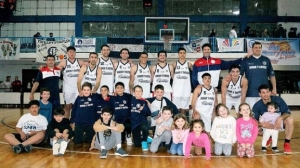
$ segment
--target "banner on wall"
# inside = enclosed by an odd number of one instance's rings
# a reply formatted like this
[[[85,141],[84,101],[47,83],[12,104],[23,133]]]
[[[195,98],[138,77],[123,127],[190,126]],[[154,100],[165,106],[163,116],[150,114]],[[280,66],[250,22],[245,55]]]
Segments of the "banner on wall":
[[[4,38],[6,39],[0,39],[0,60],[18,60],[20,59],[19,54],[20,56],[20,39],[12,40],[8,38]]]
[[[236,51],[240,52],[243,52],[244,50],[244,38],[216,38],[218,46],[218,52],[238,52]]]
[[[250,39],[247,39],[247,47],[248,55],[252,55],[253,54],[252,49],[252,44],[256,41],[261,43],[262,45],[262,55],[267,56],[270,60],[272,64],[281,65],[299,65],[300,52],[299,51],[299,41],[297,40],[276,41],[266,41]]]
[[[185,48],[187,53],[201,53],[202,51],[201,46],[202,48],[202,45],[206,43],[210,43],[209,40],[209,38],[205,37],[202,38],[191,40],[189,45],[184,45],[184,49]]]
[[[96,42],[96,38],[75,38],[75,44],[76,52],[95,52]]]
[[[138,59],[141,52],[144,52],[144,49],[143,38],[107,38],[107,43],[110,48],[110,55],[111,57],[120,58],[120,50],[124,48],[127,48],[129,51],[129,58],[134,59]]]
[[[67,38],[66,39],[58,41],[49,41],[36,39],[36,62],[41,62],[45,63],[46,57],[49,55],[53,55],[55,58],[56,62],[59,62],[67,59],[67,47],[70,46],[70,40],[71,39]]]

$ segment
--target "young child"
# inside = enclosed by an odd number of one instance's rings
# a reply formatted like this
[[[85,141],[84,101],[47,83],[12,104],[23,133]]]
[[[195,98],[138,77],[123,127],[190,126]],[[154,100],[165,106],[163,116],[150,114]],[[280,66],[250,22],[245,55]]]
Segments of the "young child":
[[[91,83],[85,82],[82,86],[82,90],[83,96],[78,96],[75,101],[72,109],[72,113],[70,121],[71,121],[73,127],[75,127],[74,132],[74,138],[73,140],[76,145],[85,141],[88,143],[91,143],[94,135],[95,133],[93,129],[93,125],[98,118],[99,118],[96,111],[95,101],[98,95],[94,94],[91,95],[92,85]],[[84,138],[84,134],[85,132],[85,136]]]
[[[73,136],[73,131],[70,124],[71,124],[69,119],[65,118],[64,119],[65,112],[63,108],[59,107],[60,108],[55,109],[53,113],[54,120],[53,120],[48,124],[46,132],[47,136],[47,137],[51,137],[51,140],[50,140],[52,147],[53,151],[53,155],[56,156],[60,155],[64,155],[65,151],[67,147],[68,143]]]
[[[124,132],[122,132],[122,142],[124,142],[126,137],[127,146],[128,145],[132,145],[131,132],[130,113],[131,107],[131,103],[132,95],[127,93],[124,93],[124,84],[121,82],[117,82],[115,85],[115,96],[111,96],[111,98],[110,98],[113,103],[112,104],[113,108],[114,120],[118,123],[123,124],[125,128]]]
[[[102,87],[101,85],[100,91],[100,95],[96,94],[99,96],[97,96],[96,105],[97,113],[100,115],[102,111],[102,108],[106,106],[112,107],[112,104],[109,93],[109,87],[107,85],[103,85]]]
[[[150,147],[150,151],[154,153],[157,152],[158,149],[161,142],[165,142],[166,149],[169,150],[170,146],[171,136],[172,138],[171,128],[173,120],[172,116],[173,114],[173,110],[171,107],[167,106],[166,106],[164,107],[163,107],[161,115],[155,122],[156,122],[155,134]]]
[[[191,130],[192,130],[188,135],[183,144],[184,154],[185,158],[190,158],[191,154],[190,153],[192,143],[194,145],[196,146],[194,147],[203,148],[204,146],[205,150],[206,156],[205,160],[209,161],[211,157],[211,146],[209,136],[204,130],[204,123],[202,120],[196,119],[191,122]],[[195,150],[196,156],[198,152],[196,152]]]
[[[205,73],[202,75],[203,85],[196,87],[193,93],[193,97],[191,103],[193,111],[192,117],[193,115],[193,119],[201,119],[205,123],[205,127],[204,127],[206,132],[210,132],[211,128],[211,124],[214,117],[213,115],[214,106],[218,104],[217,95],[217,89],[211,86],[211,76],[209,73]]]
[[[188,136],[190,129],[189,130],[189,125],[187,119],[185,115],[181,113],[174,115],[174,118],[171,129],[172,135],[172,143],[170,148],[170,152],[172,155],[176,155],[177,154],[182,156],[184,152],[183,151],[183,143],[184,139]]]
[[[31,113],[24,114],[19,120],[16,126],[16,129],[17,133],[10,133],[5,135],[4,138],[12,147],[13,151],[18,154],[25,151],[26,152],[30,152],[32,149],[32,145],[35,144],[40,144],[43,140],[45,136],[45,132],[47,128],[48,123],[46,118],[38,113],[39,109],[39,101],[37,100],[31,100],[29,103],[29,112]]]
[[[210,134],[212,138],[215,142],[214,149],[216,155],[221,155],[222,153],[226,156],[230,156],[232,151],[232,147],[233,145],[236,141],[236,121],[234,117],[230,115],[230,113],[228,109],[225,104],[224,104],[219,103],[216,107],[216,116],[213,122],[212,127]]]
[[[50,96],[50,89],[48,88],[41,88],[40,93],[41,99],[39,100],[40,106],[39,110],[39,114],[45,116],[49,124],[52,119],[52,103],[48,101],[48,100]]]
[[[258,126],[257,122],[252,116],[251,110],[249,105],[246,103],[242,103],[239,107],[239,113],[243,116],[236,120],[236,133],[238,145],[237,146],[237,156],[242,157],[246,154],[248,158],[252,158],[254,155],[254,143],[257,137],[258,131]]]
[[[274,125],[277,119],[277,118],[281,116],[281,114],[277,112],[278,106],[276,102],[269,102],[266,104],[268,108],[268,112],[266,112],[261,116],[259,121],[260,123],[265,122],[269,122]],[[271,135],[272,138],[272,151],[275,152],[279,152],[278,148],[277,147],[278,136],[279,130],[272,129],[268,129],[264,128],[263,130],[262,147],[262,152],[266,152],[267,151],[266,146],[266,144]]]
[[[124,156],[128,156],[128,155],[121,147],[121,132],[123,132],[124,128],[123,124],[116,123],[116,122],[112,120],[112,111],[110,107],[103,107],[100,119],[95,122],[94,126],[93,126],[96,133],[96,138],[91,145],[91,149],[96,148],[101,151],[99,158],[107,158],[107,150],[111,150],[112,148],[116,146],[117,148],[115,152],[115,155]]]
[[[149,150],[147,140],[149,133],[149,131],[147,117],[151,115],[151,112],[145,99],[142,98],[143,92],[143,90],[141,86],[137,85],[133,88],[133,90],[135,97],[132,97],[131,104],[131,116],[130,116],[132,131],[133,136],[133,140],[135,147],[142,147],[143,152],[144,151],[148,151]],[[142,139],[141,136],[141,131],[142,133]]]

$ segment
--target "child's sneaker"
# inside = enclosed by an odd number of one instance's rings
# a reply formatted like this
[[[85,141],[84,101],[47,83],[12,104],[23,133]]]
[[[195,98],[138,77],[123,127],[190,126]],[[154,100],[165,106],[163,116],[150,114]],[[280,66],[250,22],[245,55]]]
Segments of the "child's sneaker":
[[[261,150],[263,152],[267,152],[267,151],[266,147],[262,147]]]
[[[64,155],[66,149],[68,144],[68,142],[64,140],[62,140],[60,144],[59,155]]]
[[[127,156],[128,156],[127,152],[125,151],[121,148],[120,148],[116,150],[115,155],[122,156],[122,157]]]
[[[22,152],[23,148],[23,145],[21,144],[16,145],[12,146],[12,148],[14,152],[14,153],[18,154]]]
[[[132,144],[133,146],[132,138],[131,140],[131,135],[127,135],[126,139],[127,145],[131,146]]]
[[[105,149],[101,149],[101,152],[99,158],[107,158],[107,150]]]
[[[269,147],[271,145],[272,141],[272,137],[270,137],[267,142],[266,145],[266,147]]]
[[[148,151],[149,149],[148,145],[148,141],[146,142],[147,141],[143,141],[142,144],[142,151]]]
[[[28,146],[24,146],[24,148],[25,152],[29,153],[32,149],[32,145],[26,145]]]
[[[58,143],[54,143],[52,147],[53,151],[53,155],[56,156],[58,156],[59,152],[60,144]]]
[[[292,154],[292,149],[291,151],[290,143],[286,142],[284,144],[284,153],[287,154]]]
[[[195,155],[202,155],[202,148],[200,147],[195,146]]]
[[[276,153],[280,152],[278,151],[280,150],[276,147],[272,147],[272,151]]]
[[[152,143],[152,139],[149,135],[147,138],[147,143]]]

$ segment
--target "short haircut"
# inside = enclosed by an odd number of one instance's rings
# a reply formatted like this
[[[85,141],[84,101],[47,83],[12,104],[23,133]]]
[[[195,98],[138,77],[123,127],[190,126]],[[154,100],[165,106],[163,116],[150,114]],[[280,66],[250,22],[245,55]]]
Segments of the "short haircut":
[[[93,54],[95,54],[97,57],[98,59],[98,53],[94,52],[90,52],[89,57]]]
[[[89,87],[92,91],[92,84],[88,82],[84,82],[82,85],[81,89],[85,88],[83,87]]]
[[[167,56],[167,52],[164,50],[162,50],[158,52],[157,57],[158,55],[158,58],[161,53],[165,53],[166,58]]]
[[[144,54],[147,55],[148,58],[148,53],[146,52],[141,52],[139,57],[140,57]]]
[[[185,51],[186,53],[186,49],[182,47],[180,48],[178,48],[178,53],[181,51]]]
[[[106,44],[105,44],[100,47],[102,51],[103,47],[106,47],[111,48]]]
[[[205,76],[209,76],[211,79],[211,75],[209,73],[205,73],[200,77],[204,78]]]
[[[120,51],[120,55],[122,52],[123,51],[127,51],[129,55],[129,49],[125,48],[122,48]]]
[[[48,59],[49,58],[53,58],[55,61],[55,56],[53,55],[47,55],[46,58],[47,61]]]
[[[50,89],[48,87],[44,87],[40,89],[40,94],[43,94],[43,92],[50,92]]]
[[[102,108],[102,113],[101,114],[105,113],[109,113],[109,114],[113,115],[112,109],[108,106],[106,106]]]
[[[154,89],[155,91],[159,89],[164,91],[164,86],[159,84],[157,85],[156,85]]]
[[[106,88],[109,92],[109,87],[106,85],[102,85],[100,89],[102,88]]]
[[[162,109],[162,113],[167,110],[168,110],[172,113],[170,114],[173,114],[173,108],[169,106],[164,106]]]
[[[229,73],[232,69],[237,69],[241,70],[241,67],[239,65],[233,64],[232,64],[229,69]]]
[[[276,109],[278,108],[278,104],[275,102],[269,102],[265,105],[268,107],[269,106],[274,106],[275,110]]]
[[[62,117],[65,113],[64,109],[61,107],[56,108],[53,112],[53,115],[62,115]]]
[[[262,44],[259,42],[255,41],[252,45],[252,48],[254,48],[254,45],[260,45],[262,48]]]
[[[29,103],[29,107],[31,107],[33,105],[37,105],[39,108],[40,104],[38,100],[31,100]]]
[[[202,51],[205,47],[209,47],[211,50],[211,45],[208,43],[206,43],[202,45]]]
[[[263,88],[264,89],[270,90],[270,89],[269,85],[265,84],[263,84],[259,86],[258,90],[259,94]]]
[[[67,52],[70,50],[76,51],[76,48],[74,46],[70,46],[68,47],[67,48]]]
[[[143,92],[143,90],[142,86],[138,85],[134,86],[133,90],[135,91],[136,88],[140,88]]]
[[[117,88],[117,86],[123,86],[121,87],[125,88],[125,86],[123,82],[118,82],[115,84],[115,88]]]

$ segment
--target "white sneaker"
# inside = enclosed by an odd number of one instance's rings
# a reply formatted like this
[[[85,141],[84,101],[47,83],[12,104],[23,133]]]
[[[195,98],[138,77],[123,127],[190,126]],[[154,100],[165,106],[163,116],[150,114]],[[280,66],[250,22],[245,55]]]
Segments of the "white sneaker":
[[[131,146],[132,144],[133,146],[133,143],[130,135],[127,135],[126,139],[127,145]]]
[[[63,155],[64,154],[68,144],[68,142],[64,140],[62,141],[61,142],[59,151],[59,155]]]
[[[52,147],[53,151],[53,155],[56,156],[60,153],[59,152],[60,144],[58,143],[54,143]]]

